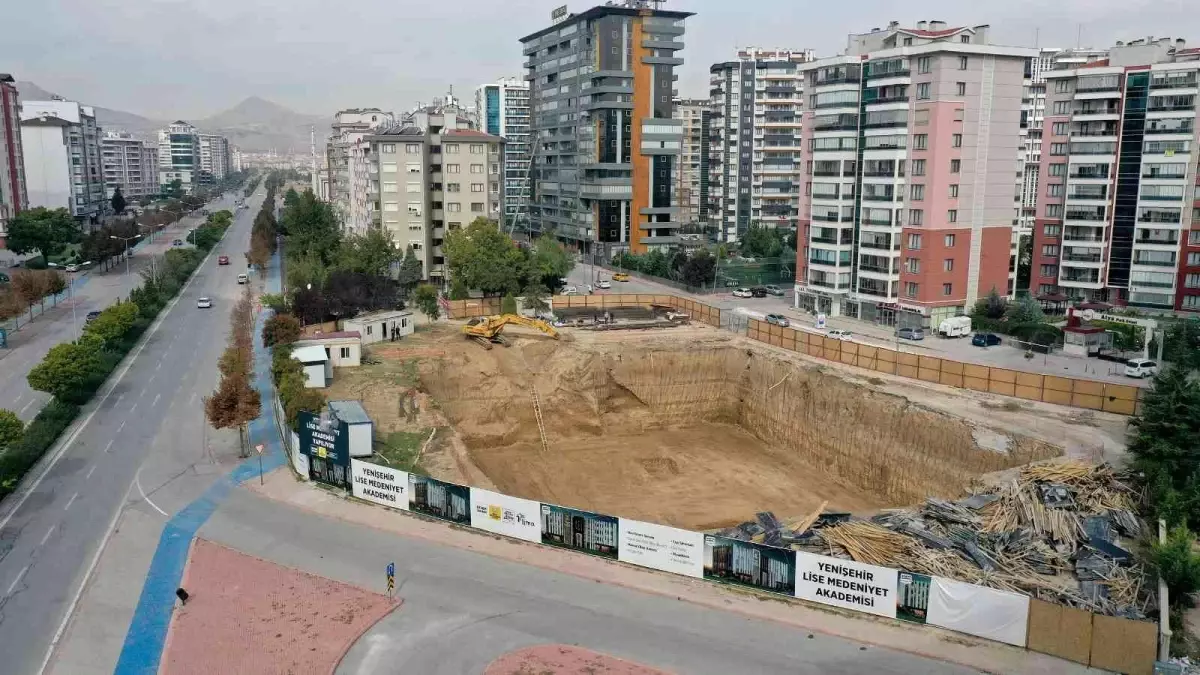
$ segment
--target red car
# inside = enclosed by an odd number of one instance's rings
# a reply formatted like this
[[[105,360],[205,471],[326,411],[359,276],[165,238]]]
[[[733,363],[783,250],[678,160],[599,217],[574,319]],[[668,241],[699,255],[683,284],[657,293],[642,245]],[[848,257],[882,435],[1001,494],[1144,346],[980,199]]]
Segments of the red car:
[[[230,261],[228,256],[222,255],[218,257],[218,265],[228,265]]]

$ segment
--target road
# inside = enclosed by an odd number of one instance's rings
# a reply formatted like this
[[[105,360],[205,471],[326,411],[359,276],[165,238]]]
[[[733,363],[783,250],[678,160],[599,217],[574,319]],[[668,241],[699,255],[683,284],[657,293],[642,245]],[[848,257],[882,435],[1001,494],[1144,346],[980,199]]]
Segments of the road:
[[[84,580],[114,528],[121,510],[129,504],[145,502],[155,512],[165,514],[164,508],[177,508],[211,483],[218,470],[198,470],[218,460],[210,452],[200,399],[215,388],[217,376],[215,365],[228,334],[228,312],[241,287],[236,284],[237,266],[217,267],[215,258],[222,253],[239,260],[247,247],[252,218],[262,198],[261,190],[235,218],[234,224],[174,302],[92,402],[87,405],[42,474],[28,478],[24,487],[0,505],[0,648],[6,673],[39,673],[52,642],[61,634],[65,616],[73,609]],[[171,482],[171,497],[150,502],[157,488]],[[213,310],[197,310],[196,297],[214,297]]]
[[[124,261],[105,272],[94,270],[70,275],[74,300],[74,313],[69,300],[39,316],[8,337],[9,349],[0,349],[0,407],[14,411],[27,422],[37,414],[50,398],[49,394],[31,389],[25,378],[53,346],[74,339],[77,330],[81,330],[88,312],[102,309],[127,296],[131,290],[143,281],[139,273],[154,255],[160,255],[170,248],[173,238],[184,238],[187,230],[202,222],[199,217],[185,218],[140,246],[129,260],[128,270]],[[210,209],[233,208],[231,198],[208,205]]]

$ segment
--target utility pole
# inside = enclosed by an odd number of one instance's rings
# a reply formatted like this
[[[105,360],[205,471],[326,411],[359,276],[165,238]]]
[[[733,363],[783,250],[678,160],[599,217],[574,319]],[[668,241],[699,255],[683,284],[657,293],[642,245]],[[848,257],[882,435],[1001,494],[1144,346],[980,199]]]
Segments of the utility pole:
[[[123,241],[125,244],[126,268],[126,276],[128,277],[130,269],[129,242],[139,238],[143,235],[138,234],[127,238],[114,235],[110,235],[111,239]]]

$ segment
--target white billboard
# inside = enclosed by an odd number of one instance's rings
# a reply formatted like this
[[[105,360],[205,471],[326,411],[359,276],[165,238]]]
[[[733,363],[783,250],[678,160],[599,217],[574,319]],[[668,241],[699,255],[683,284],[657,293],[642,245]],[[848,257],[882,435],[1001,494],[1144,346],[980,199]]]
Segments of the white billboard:
[[[896,617],[897,570],[848,560],[796,552],[796,598],[856,611],[892,618]]]
[[[703,576],[704,534],[651,523],[620,518],[618,532],[618,557],[620,561],[677,574],[699,578]]]
[[[510,496],[477,488],[470,488],[471,508],[471,526],[483,530],[536,543],[541,543],[541,527],[540,502]]]
[[[355,497],[381,505],[402,510],[409,510],[409,476],[408,472],[350,458],[350,469],[352,493]]]

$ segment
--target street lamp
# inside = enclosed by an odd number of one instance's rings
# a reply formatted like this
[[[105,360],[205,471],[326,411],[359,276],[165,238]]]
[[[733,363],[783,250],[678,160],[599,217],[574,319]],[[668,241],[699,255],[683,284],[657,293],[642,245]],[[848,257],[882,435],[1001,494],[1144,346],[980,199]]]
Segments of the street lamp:
[[[127,265],[126,276],[128,276],[130,270],[129,249],[129,242],[137,239],[141,237],[141,233],[130,237],[121,237],[114,235],[110,235],[110,238],[116,240],[123,241],[125,245],[125,253]]]

